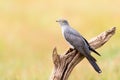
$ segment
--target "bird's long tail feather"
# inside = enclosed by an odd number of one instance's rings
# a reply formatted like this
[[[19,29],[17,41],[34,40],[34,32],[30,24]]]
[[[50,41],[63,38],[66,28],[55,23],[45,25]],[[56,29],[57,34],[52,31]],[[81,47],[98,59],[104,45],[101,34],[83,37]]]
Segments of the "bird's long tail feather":
[[[101,70],[94,59],[93,58],[89,56],[88,58],[86,55],[86,57],[95,70],[99,73],[103,72]]]

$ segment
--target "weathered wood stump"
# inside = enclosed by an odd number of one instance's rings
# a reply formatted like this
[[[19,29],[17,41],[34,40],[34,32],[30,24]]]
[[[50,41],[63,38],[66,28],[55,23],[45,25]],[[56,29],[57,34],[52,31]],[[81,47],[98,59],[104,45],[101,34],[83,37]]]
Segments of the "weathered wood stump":
[[[64,55],[60,55],[57,53],[57,49],[55,47],[53,50],[52,59],[53,57],[54,68],[52,74],[50,78],[50,80],[67,80],[71,72],[76,65],[83,60],[84,56],[75,50],[69,49]],[[99,48],[103,45],[114,35],[116,28],[117,27],[114,27],[110,29],[104,32],[103,32],[97,36],[93,38],[89,41],[89,43],[91,46],[92,47],[95,49]]]

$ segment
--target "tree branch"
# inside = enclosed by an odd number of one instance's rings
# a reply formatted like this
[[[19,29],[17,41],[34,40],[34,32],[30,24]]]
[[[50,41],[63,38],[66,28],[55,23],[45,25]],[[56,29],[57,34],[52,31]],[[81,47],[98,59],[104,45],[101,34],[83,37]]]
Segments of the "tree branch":
[[[55,47],[53,50],[53,55],[52,55],[54,66],[54,68],[52,74],[50,78],[50,80],[67,80],[71,72],[76,65],[83,60],[84,56],[75,50],[73,50],[69,49],[64,55],[60,55],[57,53],[57,49]],[[116,29],[116,27],[114,27],[110,29],[104,32],[103,32],[97,36],[93,38],[89,41],[89,43],[91,46],[92,47],[95,49],[99,48],[105,44],[114,34]]]

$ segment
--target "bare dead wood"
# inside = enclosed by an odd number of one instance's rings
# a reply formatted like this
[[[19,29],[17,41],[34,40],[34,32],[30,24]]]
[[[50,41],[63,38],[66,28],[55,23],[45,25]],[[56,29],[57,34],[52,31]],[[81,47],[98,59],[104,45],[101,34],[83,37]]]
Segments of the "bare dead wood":
[[[52,74],[50,78],[50,80],[67,80],[71,72],[76,65],[83,60],[84,56],[75,50],[73,50],[69,49],[64,55],[60,55],[57,53],[57,49],[55,47],[53,50],[53,55],[52,55],[54,66],[54,68]],[[117,27],[114,27],[110,29],[104,32],[103,32],[97,36],[93,38],[89,41],[89,43],[91,46],[92,47],[95,49],[99,48],[103,45],[114,35],[116,28]]]

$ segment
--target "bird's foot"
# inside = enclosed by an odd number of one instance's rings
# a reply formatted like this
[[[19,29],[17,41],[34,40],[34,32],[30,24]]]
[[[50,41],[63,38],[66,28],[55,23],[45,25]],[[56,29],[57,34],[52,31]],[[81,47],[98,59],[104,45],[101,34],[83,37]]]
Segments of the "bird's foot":
[[[74,50],[76,49],[70,48],[69,49],[66,53],[67,54],[73,51]]]

